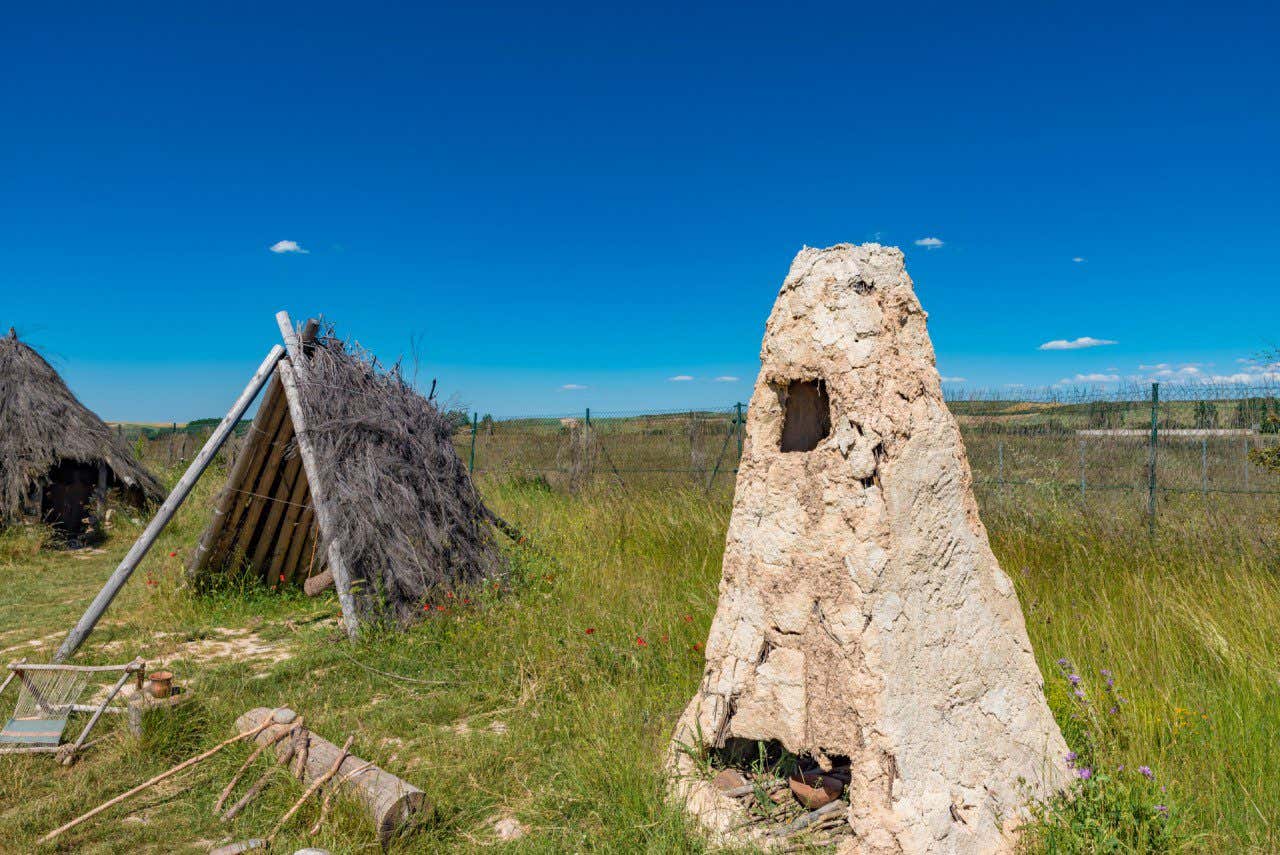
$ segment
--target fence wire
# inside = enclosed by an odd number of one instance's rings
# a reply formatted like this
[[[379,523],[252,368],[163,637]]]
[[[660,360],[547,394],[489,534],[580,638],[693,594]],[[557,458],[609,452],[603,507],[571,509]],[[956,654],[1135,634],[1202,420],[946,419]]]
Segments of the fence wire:
[[[1129,495],[1150,511],[1157,510],[1162,497],[1181,495],[1235,499],[1280,495],[1280,475],[1256,462],[1254,452],[1280,445],[1280,386],[1153,385],[1109,390],[1019,390],[1015,393],[950,395],[947,402],[960,427],[978,489],[1007,492],[1032,488],[1081,498]],[[588,488],[698,487],[707,490],[732,485],[745,437],[745,403],[685,410],[584,411],[572,415],[501,418],[457,413],[455,443],[458,453],[480,480],[534,481],[556,490],[576,491]],[[213,426],[206,425],[120,428],[145,463],[159,469],[184,464],[199,450]],[[230,461],[251,425],[242,425],[223,457]]]

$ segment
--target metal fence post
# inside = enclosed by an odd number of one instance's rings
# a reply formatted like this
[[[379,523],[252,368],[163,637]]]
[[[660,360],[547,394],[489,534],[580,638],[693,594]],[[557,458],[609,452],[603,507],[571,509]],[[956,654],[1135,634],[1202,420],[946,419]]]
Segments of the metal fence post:
[[[998,442],[998,475],[997,479],[998,493],[1003,496],[1004,488],[1004,446],[1002,438]]]
[[[582,446],[581,450],[584,458],[582,465],[582,470],[586,475],[584,481],[590,478],[591,472],[590,461],[591,463],[591,444],[592,440],[591,431],[592,430],[590,408],[586,406],[584,417],[584,430]]]
[[[1242,461],[1244,489],[1247,493],[1250,489],[1250,473],[1249,448],[1249,437],[1246,435],[1242,440]]]
[[[1156,526],[1157,502],[1157,453],[1158,431],[1159,391],[1159,382],[1153,382],[1151,393],[1151,423],[1149,457],[1148,496],[1149,531],[1154,537]]]
[[[1208,486],[1207,447],[1207,436],[1202,436],[1202,453],[1201,457],[1202,479],[1202,497],[1207,500]]]
[[[1085,501],[1086,493],[1086,466],[1085,462],[1086,440],[1081,439],[1079,443],[1079,479],[1080,495],[1082,503]]]
[[[740,465],[743,452],[744,442],[744,429],[745,429],[742,412],[743,406],[741,402],[737,402],[735,406],[735,420],[737,439],[737,444],[738,464],[735,468],[735,473]]]
[[[478,412],[473,414],[471,436],[471,443],[469,457],[469,474],[473,474],[475,469],[475,460],[478,426]]]

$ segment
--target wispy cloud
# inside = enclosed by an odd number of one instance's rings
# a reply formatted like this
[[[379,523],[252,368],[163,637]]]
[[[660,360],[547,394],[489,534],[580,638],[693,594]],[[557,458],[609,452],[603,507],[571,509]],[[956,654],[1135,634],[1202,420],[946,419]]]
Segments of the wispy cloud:
[[[714,381],[723,383],[738,382],[739,378],[735,376],[725,375],[714,378]]]
[[[1072,257],[1071,261],[1078,264],[1087,262],[1085,258],[1080,256]]]
[[[569,383],[561,386],[560,389],[568,391],[576,391],[588,389],[588,386],[574,383]]]
[[[963,383],[967,382],[966,378],[962,377],[944,376],[939,377],[943,383]]]
[[[667,378],[668,382],[688,382],[694,380],[694,377],[687,375],[678,375]]]
[[[1089,383],[1115,383],[1120,381],[1121,377],[1115,374],[1093,373],[1087,374],[1077,374],[1070,378],[1064,378],[1058,381],[1058,385],[1063,385]]]
[[[1113,340],[1100,339],[1088,336],[1084,336],[1071,340],[1051,340],[1040,345],[1038,349],[1044,351],[1071,350],[1118,344]]]
[[[914,244],[931,250],[942,247],[944,245],[944,241],[936,237],[930,236],[915,240]]]
[[[301,247],[296,241],[290,240],[279,240],[269,248],[271,252],[278,254],[286,254],[290,253],[301,254],[309,254],[309,251]]]

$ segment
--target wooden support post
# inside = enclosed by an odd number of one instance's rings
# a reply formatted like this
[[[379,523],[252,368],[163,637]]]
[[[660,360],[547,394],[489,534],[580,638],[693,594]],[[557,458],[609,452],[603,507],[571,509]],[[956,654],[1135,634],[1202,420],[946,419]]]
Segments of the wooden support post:
[[[243,415],[284,356],[284,350],[277,344],[268,354],[236,402],[161,506],[151,521],[55,654],[54,662],[63,662],[78,649],[165,528]]]
[[[137,658],[126,667],[124,671],[85,725],[75,742],[68,752],[64,762],[67,766],[74,761],[76,755],[84,746],[90,732],[106,709],[108,705],[123,688],[127,681],[136,674],[141,674],[145,667],[145,662],[141,658]]]
[[[305,377],[305,358],[298,337],[286,312],[280,312],[276,316],[291,357],[279,363],[279,372],[284,389],[300,453],[310,489],[313,508],[320,535],[326,547],[328,568],[333,572],[337,592],[344,618],[344,627],[349,637],[353,637],[358,633],[359,619],[351,589],[351,575],[343,553],[336,522],[332,515],[325,479],[312,444],[295,371],[302,371]]]

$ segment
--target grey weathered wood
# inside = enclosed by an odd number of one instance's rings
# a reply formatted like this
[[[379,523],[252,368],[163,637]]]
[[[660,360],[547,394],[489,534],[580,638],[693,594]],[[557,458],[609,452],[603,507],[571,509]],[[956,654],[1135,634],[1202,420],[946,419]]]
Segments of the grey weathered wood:
[[[72,756],[83,747],[90,732],[110,703],[121,690],[132,675],[146,667],[142,659],[136,659],[123,668],[123,672],[84,727],[70,750]]]
[[[285,389],[298,447],[303,463],[311,493],[312,505],[319,531],[327,550],[327,563],[334,576],[335,584],[344,619],[344,626],[348,636],[353,637],[358,633],[359,619],[351,589],[351,575],[343,553],[336,523],[328,500],[327,481],[319,465],[310,437],[295,371],[305,371],[305,358],[300,341],[286,312],[279,312],[277,318],[289,352],[289,359],[279,362],[279,374]]]
[[[9,663],[8,669],[14,671],[73,671],[83,673],[95,673],[119,671],[123,669],[131,674],[144,669],[145,665],[139,659],[124,665],[82,666],[59,663],[27,663],[23,660]]]
[[[55,662],[63,662],[78,649],[165,528],[246,411],[284,356],[284,350],[277,345],[268,354],[240,396],[170,493],[142,534],[134,544],[53,657]]]
[[[401,825],[416,813],[426,808],[425,795],[421,790],[375,765],[356,777],[345,777],[365,764],[365,760],[354,755],[348,755],[337,770],[339,786],[366,809],[374,822],[379,840],[385,845],[392,839]],[[312,783],[332,768],[341,751],[341,747],[311,732],[309,740],[310,746],[302,773],[304,783]],[[241,731],[270,711],[260,708],[248,712],[237,719],[236,726]],[[272,725],[254,738],[260,743],[268,741],[281,727]],[[279,754],[287,750],[285,744],[277,743],[274,750]]]

